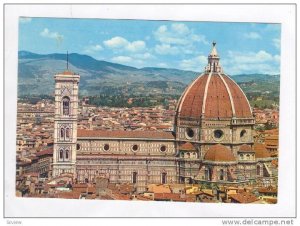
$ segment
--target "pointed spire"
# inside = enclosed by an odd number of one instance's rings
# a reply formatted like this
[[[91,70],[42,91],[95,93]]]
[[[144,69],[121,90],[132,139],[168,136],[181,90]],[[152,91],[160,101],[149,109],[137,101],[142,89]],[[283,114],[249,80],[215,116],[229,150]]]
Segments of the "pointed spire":
[[[208,64],[205,68],[205,71],[208,72],[213,72],[217,73],[222,72],[222,68],[220,64],[219,63],[220,58],[219,58],[216,47],[216,43],[214,40],[212,43],[212,48],[211,52],[208,56]]]
[[[66,59],[66,70],[61,74],[67,75],[71,75],[76,74],[74,73],[70,70],[69,69],[69,59],[68,52],[67,50]]]
[[[212,44],[213,45],[210,55],[211,56],[218,56],[218,54],[216,48],[216,43],[214,40]]]

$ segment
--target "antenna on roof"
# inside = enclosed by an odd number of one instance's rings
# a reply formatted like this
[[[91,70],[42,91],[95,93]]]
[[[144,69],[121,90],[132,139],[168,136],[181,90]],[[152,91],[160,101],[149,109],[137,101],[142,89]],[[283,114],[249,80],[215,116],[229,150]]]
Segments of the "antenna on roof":
[[[68,69],[68,50],[67,52],[67,71]]]

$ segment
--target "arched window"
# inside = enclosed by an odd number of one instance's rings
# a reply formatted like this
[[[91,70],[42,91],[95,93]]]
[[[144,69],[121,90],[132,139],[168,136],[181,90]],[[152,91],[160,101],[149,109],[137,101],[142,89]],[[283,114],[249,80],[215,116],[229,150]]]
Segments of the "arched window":
[[[65,153],[65,159],[67,159],[68,161],[69,157],[69,150],[66,150]]]
[[[243,138],[241,137],[245,137],[246,133],[246,130],[242,130],[240,133],[240,137]]]
[[[66,128],[66,132],[65,130],[66,134],[66,138],[70,138],[70,128]]]
[[[70,98],[68,97],[64,97],[62,101],[63,107],[63,115],[70,115]]]
[[[133,184],[137,183],[137,172],[133,172],[132,177],[132,182]]]
[[[59,152],[59,159],[62,160],[63,160],[63,152],[62,148]]]
[[[224,170],[222,168],[220,171],[220,178],[219,176],[220,180],[224,180]]]
[[[163,172],[161,176],[162,181],[161,179],[162,184],[166,184],[167,182],[167,173],[165,172]]]
[[[65,133],[65,132],[64,128],[61,128],[60,131],[60,138],[63,139],[64,139]]]

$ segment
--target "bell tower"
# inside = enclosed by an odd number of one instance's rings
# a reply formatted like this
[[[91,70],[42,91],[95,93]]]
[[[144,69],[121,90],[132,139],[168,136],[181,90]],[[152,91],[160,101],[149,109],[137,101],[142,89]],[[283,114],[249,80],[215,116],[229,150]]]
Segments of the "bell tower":
[[[54,76],[55,80],[55,106],[54,129],[54,140],[53,163],[53,177],[57,177],[63,173],[69,173],[73,174],[74,179],[76,176],[76,154],[77,132],[77,123],[78,101],[78,87],[80,76],[68,70],[68,64],[67,66],[67,70]]]

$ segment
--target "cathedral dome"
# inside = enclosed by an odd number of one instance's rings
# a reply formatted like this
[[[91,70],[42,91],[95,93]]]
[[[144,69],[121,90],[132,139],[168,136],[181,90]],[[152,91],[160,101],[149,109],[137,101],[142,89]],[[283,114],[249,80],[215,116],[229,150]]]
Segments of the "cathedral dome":
[[[202,117],[209,118],[234,118],[232,117],[241,118],[252,118],[252,113],[251,108],[246,96],[239,86],[228,76],[224,74],[220,64],[219,63],[219,57],[215,45],[217,43],[213,43],[213,47],[211,52],[208,57],[208,64],[205,69],[205,72],[193,81],[186,89],[181,97],[177,106],[176,117],[182,119],[198,119]]]
[[[216,144],[216,145],[211,146],[207,152],[206,153],[204,157],[204,161],[222,162],[232,162],[236,161],[236,160],[234,156],[231,151],[226,147],[225,146],[220,144]]]
[[[244,144],[240,146],[242,147],[239,148],[239,152],[254,152],[251,147],[250,145]]]

